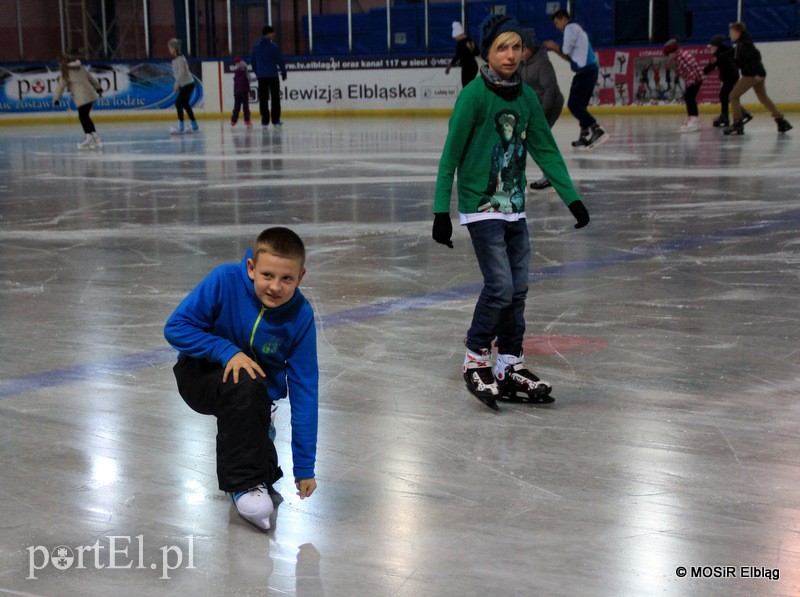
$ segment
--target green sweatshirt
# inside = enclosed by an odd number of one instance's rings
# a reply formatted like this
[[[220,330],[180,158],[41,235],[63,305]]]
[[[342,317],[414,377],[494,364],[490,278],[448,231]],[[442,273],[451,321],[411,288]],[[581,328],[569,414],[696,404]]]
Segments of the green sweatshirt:
[[[457,99],[450,119],[448,134],[439,165],[434,202],[434,213],[449,213],[453,178],[457,170],[458,209],[462,223],[487,218],[519,219],[524,211],[526,182],[525,171],[526,152],[529,153],[567,205],[579,199],[535,93],[529,86],[522,84],[521,93],[513,100],[504,99],[488,88],[480,76],[465,87]]]

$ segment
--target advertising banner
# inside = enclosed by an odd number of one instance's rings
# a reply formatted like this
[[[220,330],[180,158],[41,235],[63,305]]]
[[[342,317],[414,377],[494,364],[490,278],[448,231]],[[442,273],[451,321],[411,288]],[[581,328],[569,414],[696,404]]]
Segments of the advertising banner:
[[[149,110],[173,107],[177,94],[173,89],[174,79],[170,63],[107,64],[93,63],[87,66],[88,71],[98,80],[103,92],[102,97],[93,105],[96,110],[123,110],[134,109]],[[68,90],[63,94],[61,106],[53,107],[53,97],[58,85],[59,69],[55,66],[21,66],[0,68],[0,112],[18,113],[63,111],[77,109]],[[195,75],[195,88],[190,101],[193,106],[201,105],[203,94],[202,81]]]
[[[594,103],[598,105],[663,105],[683,102],[684,85],[682,80],[677,74],[673,63],[664,55],[661,48],[628,48],[615,50],[597,50],[597,54],[600,67],[600,76],[595,90]],[[718,97],[721,86],[717,71],[705,76],[697,98],[698,104],[708,104],[719,103]],[[714,57],[711,48],[703,46],[685,46],[681,48],[693,55],[702,69]]]
[[[461,88],[459,72],[455,71],[446,76],[444,70],[451,59],[432,57],[406,57],[402,58],[359,58],[316,60],[287,60],[287,81],[281,81],[282,109],[293,111],[378,110],[427,109],[435,108],[451,109]],[[233,63],[225,63],[221,84],[223,111],[233,110]],[[254,74],[250,72],[251,86],[250,99],[255,109],[258,105],[258,86]]]

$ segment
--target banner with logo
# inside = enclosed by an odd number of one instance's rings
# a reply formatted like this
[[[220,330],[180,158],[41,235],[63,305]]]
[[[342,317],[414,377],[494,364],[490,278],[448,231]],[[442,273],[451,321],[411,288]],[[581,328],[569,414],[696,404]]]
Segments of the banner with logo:
[[[94,108],[100,110],[119,110],[138,109],[145,110],[173,108],[178,93],[173,90],[174,79],[170,63],[108,64],[93,63],[86,65],[88,70],[98,81],[103,91],[102,97],[95,103]],[[58,85],[60,71],[57,66],[20,66],[0,69],[0,112],[21,113],[63,111],[76,109],[70,93],[65,91],[60,106],[53,107],[53,97]],[[203,89],[201,78],[195,75],[195,88],[190,100],[192,106],[202,105]]]
[[[600,74],[595,91],[594,103],[598,105],[660,105],[682,103],[685,90],[684,82],[676,73],[674,64],[665,57],[661,48],[629,48],[614,50],[597,50]],[[704,104],[720,103],[718,98],[721,85],[717,70],[705,76],[697,98],[698,103]],[[687,46],[681,47],[696,59],[701,69],[711,61],[713,54],[711,47]]]
[[[456,68],[447,76],[444,70],[451,59],[438,57],[404,57],[400,58],[296,59],[287,61],[287,80],[280,82],[282,109],[289,111],[383,110],[426,109],[451,109],[461,89],[460,74]],[[221,80],[222,106],[223,112],[233,108],[233,63],[225,63]],[[258,85],[254,75],[250,70],[251,85],[250,104],[258,106]]]

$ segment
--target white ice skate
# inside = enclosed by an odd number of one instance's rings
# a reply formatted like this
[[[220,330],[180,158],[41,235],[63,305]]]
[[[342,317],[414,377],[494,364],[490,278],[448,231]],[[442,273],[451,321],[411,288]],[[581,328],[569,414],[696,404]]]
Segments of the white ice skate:
[[[274,509],[273,502],[269,492],[268,487],[264,484],[263,484],[244,492],[229,492],[229,495],[240,516],[245,520],[260,529],[267,531],[270,527],[270,517]]]
[[[77,144],[78,150],[91,150],[95,149],[95,143],[93,138],[91,134],[86,134],[85,140]]]
[[[493,410],[498,411],[499,409],[496,403],[496,399],[500,392],[494,377],[490,360],[491,356],[489,349],[482,349],[479,354],[467,349],[462,370],[467,389],[479,400]]]
[[[97,148],[102,148],[103,146],[101,138],[98,133],[94,132],[91,135],[93,139],[94,143]]]
[[[170,130],[170,134],[176,135],[183,134],[187,131],[186,130],[183,123],[180,123],[179,125],[171,127]]]
[[[696,132],[700,131],[700,123],[698,117],[689,117],[688,121],[683,125],[679,129],[681,133],[689,133]]]

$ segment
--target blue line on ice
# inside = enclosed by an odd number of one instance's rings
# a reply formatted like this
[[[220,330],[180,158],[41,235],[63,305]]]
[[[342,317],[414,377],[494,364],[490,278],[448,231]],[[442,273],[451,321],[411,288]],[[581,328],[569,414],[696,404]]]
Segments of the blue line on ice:
[[[648,258],[656,255],[697,248],[704,245],[796,227],[798,222],[796,217],[780,220],[765,221],[757,224],[721,230],[716,232],[636,248],[629,251],[577,262],[543,268],[530,273],[529,280],[534,283],[550,278],[569,275]],[[0,397],[13,396],[88,379],[102,377],[104,372],[124,371],[162,364],[175,359],[176,353],[172,348],[164,347],[111,360],[96,362],[48,371],[20,378],[0,380]],[[354,323],[402,312],[425,308],[450,300],[461,300],[475,296],[480,292],[481,285],[468,285],[434,292],[402,297],[392,300],[318,317],[318,326],[327,328]]]

